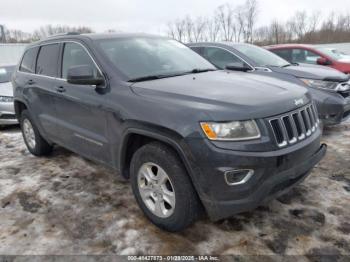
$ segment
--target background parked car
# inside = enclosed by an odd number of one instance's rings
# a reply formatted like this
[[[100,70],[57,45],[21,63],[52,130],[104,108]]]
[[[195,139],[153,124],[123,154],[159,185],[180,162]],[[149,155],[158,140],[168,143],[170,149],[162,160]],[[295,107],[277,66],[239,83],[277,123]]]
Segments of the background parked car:
[[[340,71],[347,74],[350,74],[350,60],[348,56],[334,48],[322,47],[310,45],[290,44],[286,44],[282,45],[278,45],[268,46],[265,48],[273,52],[291,63],[302,63],[327,66],[331,67]]]
[[[263,48],[248,44],[223,42],[221,43],[200,43],[188,44],[188,46],[201,55],[213,64],[220,69],[226,69],[244,71],[248,73],[268,75],[308,87],[316,103],[320,117],[326,125],[337,124],[347,119],[350,115],[350,95],[349,76],[333,69],[315,65],[307,65],[291,64],[287,61]]]
[[[13,100],[13,89],[11,81],[11,77],[16,65],[20,58],[26,45],[24,44],[0,44],[0,127],[4,125],[8,125],[17,124],[18,122],[15,115]]]
[[[4,125],[6,125],[17,124],[18,122],[16,118],[14,108],[13,89],[11,81],[11,77],[14,70],[15,66],[0,66],[0,127]]]

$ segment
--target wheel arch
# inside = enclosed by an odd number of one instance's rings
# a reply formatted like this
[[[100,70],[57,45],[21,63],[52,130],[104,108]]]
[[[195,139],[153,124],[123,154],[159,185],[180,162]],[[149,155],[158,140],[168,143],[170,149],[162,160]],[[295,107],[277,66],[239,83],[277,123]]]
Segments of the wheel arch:
[[[145,144],[157,141],[162,143],[170,147],[177,155],[184,165],[185,168],[193,183],[195,184],[193,177],[193,170],[190,163],[194,161],[192,157],[191,153],[186,144],[181,136],[173,131],[165,130],[160,131],[160,127],[156,130],[147,128],[133,127],[127,129],[123,136],[122,140],[123,142],[120,148],[119,155],[119,168],[121,175],[125,178],[129,178],[129,172],[130,162],[133,154],[139,148]]]
[[[18,120],[20,119],[21,113],[24,111],[22,110],[27,110],[28,108],[27,104],[23,101],[18,99],[15,99],[14,103],[15,113]]]

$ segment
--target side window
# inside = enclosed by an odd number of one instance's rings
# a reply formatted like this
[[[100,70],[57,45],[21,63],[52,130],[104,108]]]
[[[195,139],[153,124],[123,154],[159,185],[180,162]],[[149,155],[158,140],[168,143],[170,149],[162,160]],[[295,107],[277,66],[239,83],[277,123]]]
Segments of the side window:
[[[88,65],[92,67],[94,72],[94,76],[98,76],[99,72],[96,66],[91,58],[84,48],[79,44],[75,43],[65,43],[64,47],[62,65],[62,78],[67,80],[67,76],[69,68],[77,66]]]
[[[202,51],[202,47],[190,47],[192,50],[196,52],[196,53],[201,55]]]
[[[293,49],[292,52],[292,58],[294,63],[302,63],[313,64],[317,64],[317,59],[321,57],[320,56],[314,52],[303,49]]]
[[[20,71],[30,73],[35,73],[35,62],[38,48],[36,47],[35,47],[27,50],[24,55],[19,68]]]
[[[292,50],[290,49],[278,49],[276,50],[270,50],[274,53],[284,59],[290,62],[293,62],[292,55]]]
[[[36,69],[36,73],[42,75],[53,77],[57,77],[58,68],[59,46],[58,44],[47,44],[49,45],[45,45],[41,46],[39,52],[37,60]]]
[[[317,64],[317,61],[320,57],[321,59],[321,56],[311,51],[307,50],[306,53],[306,59],[307,63],[313,64]]]
[[[227,51],[220,48],[210,47],[205,47],[203,51],[204,53],[204,57],[208,60],[218,68],[221,69],[225,69],[226,65],[231,64],[235,64],[238,66],[242,66],[244,63],[237,57],[231,53]]]

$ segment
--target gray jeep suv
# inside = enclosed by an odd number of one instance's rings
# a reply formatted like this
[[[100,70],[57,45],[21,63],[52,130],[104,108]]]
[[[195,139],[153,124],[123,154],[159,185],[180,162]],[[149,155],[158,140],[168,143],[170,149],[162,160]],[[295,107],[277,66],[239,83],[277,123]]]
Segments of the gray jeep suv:
[[[28,47],[14,74],[13,80],[16,115],[20,121],[24,139],[29,151],[37,156],[48,155],[56,143],[85,157],[108,165],[124,177],[130,179],[135,198],[146,216],[157,226],[170,231],[178,231],[193,223],[204,210],[214,220],[229,217],[236,213],[256,208],[264,200],[277,196],[305,178],[326,153],[326,145],[320,145],[321,132],[316,110],[306,89],[295,84],[264,76],[218,70],[203,58],[184,45],[172,39],[148,35],[120,34],[94,34],[88,35],[69,34],[50,38],[33,44]]]

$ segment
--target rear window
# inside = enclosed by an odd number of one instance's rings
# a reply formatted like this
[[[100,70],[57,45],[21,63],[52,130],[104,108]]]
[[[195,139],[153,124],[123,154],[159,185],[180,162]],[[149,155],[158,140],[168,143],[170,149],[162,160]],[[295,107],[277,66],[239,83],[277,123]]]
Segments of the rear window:
[[[34,73],[35,71],[35,61],[38,48],[36,47],[35,47],[27,50],[24,55],[19,69],[20,71],[30,73]]]
[[[42,75],[53,77],[57,77],[58,71],[58,66],[59,48],[59,44],[50,44],[42,46],[41,46],[37,60],[36,69],[36,73]]]

